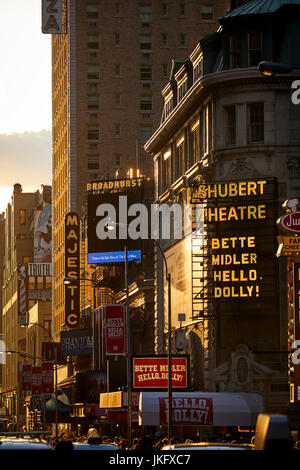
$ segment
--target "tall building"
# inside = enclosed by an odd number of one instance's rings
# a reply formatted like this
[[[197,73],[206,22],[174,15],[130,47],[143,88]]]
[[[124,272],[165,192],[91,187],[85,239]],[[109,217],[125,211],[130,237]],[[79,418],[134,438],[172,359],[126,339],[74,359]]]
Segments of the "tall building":
[[[23,193],[21,184],[15,184],[12,196],[12,203],[7,205],[4,231],[5,235],[2,287],[2,336],[7,350],[16,351],[12,354],[6,354],[6,363],[2,367],[2,403],[7,409],[12,424],[21,424],[24,417],[24,409],[21,408],[20,391],[18,379],[18,364],[25,361],[21,354],[26,352],[26,329],[19,325],[28,321],[28,311],[38,300],[45,301],[51,301],[52,286],[51,272],[46,276],[35,271],[36,264],[49,266],[51,259],[51,186],[42,186],[42,192]],[[46,291],[50,294],[48,298],[43,298]]]
[[[171,68],[171,57],[181,61],[200,39],[216,30],[218,18],[230,8],[230,0],[209,1],[205,0],[173,2],[127,0],[120,2],[85,0],[71,1],[66,2],[66,34],[57,34],[52,37],[53,167],[53,255],[54,267],[53,276],[54,328],[55,338],[59,341],[59,333],[64,321],[64,219],[67,212],[74,211],[81,215],[85,194],[86,183],[95,180],[142,175],[153,176],[152,159],[143,151],[143,144],[159,125],[162,104],[161,89],[168,80]]]
[[[299,77],[300,58],[296,45],[299,38],[300,1],[272,1],[257,0],[240,6],[219,19],[221,28],[214,34],[204,38],[190,54],[189,59],[176,71],[163,91],[165,101],[162,124],[144,146],[154,157],[156,169],[156,201],[166,204],[177,203],[183,208],[194,207],[184,220],[191,222],[182,238],[173,236],[161,241],[172,279],[172,327],[180,327],[177,312],[186,312],[186,351],[191,356],[191,380],[193,389],[220,392],[258,392],[264,396],[266,412],[286,412],[289,395],[287,351],[299,333],[298,314],[294,307],[288,308],[287,285],[287,256],[276,257],[278,246],[277,237],[280,233],[275,221],[283,212],[282,203],[289,198],[298,198],[300,181],[299,162],[299,144],[300,107],[291,100],[291,83]],[[157,351],[163,345],[165,296],[158,258],[156,311]],[[260,75],[258,64],[263,60],[294,65],[295,71],[268,77]],[[299,397],[294,392],[299,384],[297,375],[290,398],[297,404]]]

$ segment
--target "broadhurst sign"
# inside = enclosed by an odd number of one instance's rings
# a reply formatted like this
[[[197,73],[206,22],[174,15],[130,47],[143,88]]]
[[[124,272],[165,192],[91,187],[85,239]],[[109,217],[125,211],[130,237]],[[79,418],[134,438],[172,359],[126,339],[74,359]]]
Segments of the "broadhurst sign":
[[[88,263],[93,264],[101,263],[106,264],[124,262],[125,258],[125,254],[124,250],[126,245],[128,255],[128,261],[141,260],[141,240],[127,237],[127,225],[134,219],[134,215],[127,215],[127,208],[137,203],[142,202],[143,192],[143,178],[135,179],[91,182],[87,187],[88,193]],[[118,220],[114,217],[110,217],[110,211],[121,214]],[[107,227],[108,220],[112,220],[115,224],[109,231]],[[122,208],[122,201],[127,206]],[[121,195],[121,204],[119,199]]]

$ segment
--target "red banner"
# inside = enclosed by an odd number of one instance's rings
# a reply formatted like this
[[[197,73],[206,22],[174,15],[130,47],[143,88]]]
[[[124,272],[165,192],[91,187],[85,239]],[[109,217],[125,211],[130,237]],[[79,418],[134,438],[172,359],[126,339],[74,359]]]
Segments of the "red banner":
[[[168,357],[152,357],[150,358],[133,358],[133,388],[147,389],[168,388]],[[172,357],[172,388],[186,388],[188,384],[187,361],[187,357]]]
[[[45,394],[52,394],[54,389],[54,371],[53,362],[46,361],[48,362],[42,362],[42,393]]]
[[[106,355],[125,355],[125,320],[124,305],[107,305],[105,308],[105,327],[106,349]]]
[[[172,421],[174,425],[186,425],[190,426],[209,425],[213,425],[213,407],[212,398],[206,397],[178,397],[172,399]],[[159,397],[160,413],[160,425],[167,425],[168,421],[168,398]]]
[[[32,395],[38,395],[42,394],[42,367],[40,366],[32,366]]]
[[[25,391],[30,391],[31,393],[32,387],[32,364],[23,363],[22,366],[22,372],[21,370],[22,376],[22,390]]]

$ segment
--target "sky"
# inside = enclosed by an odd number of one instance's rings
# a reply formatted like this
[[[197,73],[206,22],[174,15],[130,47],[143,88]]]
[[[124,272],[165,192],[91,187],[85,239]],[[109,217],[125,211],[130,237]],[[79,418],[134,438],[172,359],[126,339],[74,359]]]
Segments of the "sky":
[[[0,83],[0,213],[4,211],[11,198],[14,183],[21,183],[24,192],[31,192],[41,188],[41,184],[51,184],[51,39],[51,35],[41,33],[41,0],[0,0],[0,62],[1,66]]]

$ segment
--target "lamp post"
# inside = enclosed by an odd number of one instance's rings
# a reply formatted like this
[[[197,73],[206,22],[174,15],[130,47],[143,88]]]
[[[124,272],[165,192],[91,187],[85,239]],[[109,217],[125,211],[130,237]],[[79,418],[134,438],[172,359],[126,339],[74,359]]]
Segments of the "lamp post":
[[[57,399],[58,395],[57,386],[57,350],[58,349],[54,348],[54,355],[55,377],[55,433],[56,439],[58,436],[58,404]],[[48,334],[51,338],[51,339],[54,344],[54,340],[51,332],[43,325],[37,322],[24,322],[19,326],[24,327],[31,325],[38,326],[48,333]],[[45,403],[43,403],[44,417],[44,427],[46,427],[45,412]],[[34,338],[34,348],[35,346],[35,339],[37,338]],[[35,359],[34,362],[35,364]]]
[[[163,251],[159,243],[154,238],[153,240],[154,244],[159,250],[163,258],[165,265],[165,270],[166,280],[168,284],[168,439],[170,440],[172,433],[172,335],[171,312],[171,275],[168,271],[167,261]],[[128,388],[130,384],[130,389],[129,393],[131,392],[131,380],[132,382],[131,371],[131,364],[129,356],[130,346],[130,320],[129,305],[128,282],[128,255],[127,248],[125,245],[125,270],[126,292],[127,323],[127,335],[128,345],[127,349],[128,353],[127,355],[128,359],[127,371],[131,372],[127,378]],[[114,230],[119,226],[128,226],[127,224],[117,223],[110,220],[107,224],[107,230]],[[128,427],[131,430],[131,408],[129,412],[129,395],[128,396]],[[129,422],[129,417],[130,419],[130,425]],[[130,435],[131,438],[131,431]]]

